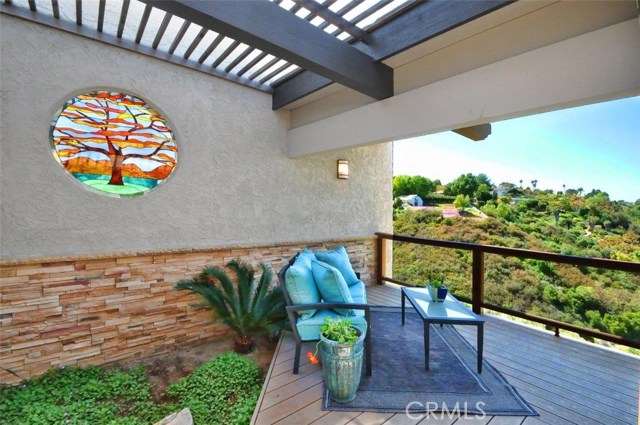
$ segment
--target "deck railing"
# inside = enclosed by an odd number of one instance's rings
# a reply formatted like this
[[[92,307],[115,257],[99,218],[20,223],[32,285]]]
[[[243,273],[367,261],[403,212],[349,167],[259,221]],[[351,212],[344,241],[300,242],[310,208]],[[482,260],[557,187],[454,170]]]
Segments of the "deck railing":
[[[640,349],[640,341],[627,338],[547,318],[485,302],[484,298],[485,278],[485,254],[492,254],[560,263],[634,273],[640,273],[640,263],[574,256],[496,246],[422,238],[402,235],[383,233],[377,233],[377,257],[376,271],[378,284],[390,282],[406,286],[416,286],[409,283],[386,276],[386,241],[389,240],[443,248],[472,251],[472,274],[471,299],[455,295],[460,300],[471,304],[473,312],[480,314],[483,308],[540,323],[555,329],[555,335],[559,336],[560,329],[571,331],[582,336],[596,338],[631,347]]]

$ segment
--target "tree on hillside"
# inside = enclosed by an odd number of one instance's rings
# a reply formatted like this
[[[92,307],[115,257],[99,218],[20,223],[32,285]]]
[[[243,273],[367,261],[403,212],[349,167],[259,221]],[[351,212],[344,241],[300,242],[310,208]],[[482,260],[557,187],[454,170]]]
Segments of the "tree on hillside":
[[[491,181],[487,175],[483,173],[481,173],[476,176],[476,179],[478,183],[478,185],[486,184],[489,188],[490,187],[492,186],[492,182]]]
[[[537,179],[535,180],[531,180],[531,183],[534,191],[535,191],[537,186],[538,181]]]
[[[175,166],[177,147],[171,131],[167,126],[165,119],[152,109],[143,101],[132,96],[114,92],[100,91],[76,96],[67,103],[52,128],[53,143],[59,158],[68,170],[72,163],[84,160],[95,164],[108,161],[108,168],[110,175],[109,185],[123,185],[123,166],[132,163],[145,170],[153,170],[164,166],[170,170]],[[165,178],[168,172],[162,171]]]
[[[492,199],[494,195],[490,187],[487,185],[483,183],[484,184],[480,184],[476,192],[475,193],[475,197],[480,204],[481,205]]]
[[[455,208],[461,211],[471,206],[471,204],[469,196],[460,194],[458,195],[457,195],[453,203]]]
[[[560,213],[570,210],[570,206],[569,199],[565,196],[561,195],[552,196],[548,197],[547,202],[548,202],[547,207],[547,211],[553,214],[555,221],[556,225],[558,224]]]
[[[444,193],[445,195],[454,196],[461,194],[469,197],[473,197],[479,185],[478,180],[470,173],[466,173],[468,174],[463,174],[450,183],[446,185]]]
[[[596,224],[608,225],[604,227],[610,227],[612,223],[612,219],[616,211],[615,203],[611,202],[607,193],[599,190],[595,190],[595,195],[587,194],[586,207],[588,210],[588,222],[591,229],[593,229]]]
[[[421,176],[398,175],[393,178],[393,197],[395,198],[400,196],[416,194],[424,198],[428,197],[431,193],[435,191],[435,184],[428,178]]]

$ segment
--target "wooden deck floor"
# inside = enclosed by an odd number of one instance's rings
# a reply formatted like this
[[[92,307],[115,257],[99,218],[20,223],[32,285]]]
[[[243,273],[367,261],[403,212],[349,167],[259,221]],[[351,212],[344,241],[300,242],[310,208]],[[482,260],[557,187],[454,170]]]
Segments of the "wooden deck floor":
[[[268,373],[252,422],[257,425],[276,424],[306,425],[375,424],[395,425],[406,424],[453,424],[496,425],[577,424],[638,425],[638,403],[640,376],[640,358],[623,354],[566,338],[556,338],[553,334],[485,314],[485,358],[503,374],[506,378],[539,413],[539,417],[487,417],[483,419],[456,417],[434,417],[412,420],[404,414],[386,414],[367,412],[332,412],[320,410],[323,385],[320,367],[309,363],[303,354],[299,375],[292,375],[294,344],[290,334],[281,340]],[[369,302],[374,305],[400,305],[399,289],[393,285],[367,287]],[[475,346],[475,328],[460,326],[458,331]],[[307,350],[303,349],[303,353],[312,349],[312,343]]]

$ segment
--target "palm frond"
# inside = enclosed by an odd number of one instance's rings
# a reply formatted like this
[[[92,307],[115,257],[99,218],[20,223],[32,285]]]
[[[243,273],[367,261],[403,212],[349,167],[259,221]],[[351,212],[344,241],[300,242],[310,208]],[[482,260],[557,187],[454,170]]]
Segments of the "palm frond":
[[[228,262],[227,267],[234,271],[237,276],[238,298],[239,310],[244,314],[251,310],[251,304],[252,290],[254,279],[254,271],[252,266],[237,259]]]
[[[255,310],[257,307],[259,302],[263,300],[265,296],[269,289],[270,284],[273,279],[273,274],[271,268],[261,262],[260,266],[262,274],[259,282],[256,288],[255,293],[251,306],[251,310]]]
[[[227,268],[234,272],[238,278],[236,286],[223,268],[217,267],[207,267],[196,277],[179,281],[174,288],[178,290],[188,290],[201,296],[205,304],[211,308],[222,321],[239,335],[248,336],[263,333],[271,335],[285,327],[287,320],[284,297],[279,286],[272,287],[273,273],[270,267],[264,264],[260,264],[261,277],[256,284],[254,268],[250,265],[236,258],[227,264]]]
[[[202,274],[209,279],[217,280],[221,285],[225,300],[229,309],[232,310],[235,316],[239,316],[239,308],[233,282],[226,273],[225,270],[220,267],[208,267],[203,270]]]

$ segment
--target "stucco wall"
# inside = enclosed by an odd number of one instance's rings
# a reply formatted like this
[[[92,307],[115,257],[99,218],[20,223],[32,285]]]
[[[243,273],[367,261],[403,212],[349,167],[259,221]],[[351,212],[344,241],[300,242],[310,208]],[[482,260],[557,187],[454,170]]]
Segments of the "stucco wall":
[[[0,19],[1,63],[0,135],[1,139],[1,259],[52,257],[77,254],[210,247],[368,236],[391,229],[391,145],[385,144],[290,160],[286,154],[286,133],[289,126],[289,112],[272,112],[270,95],[177,66],[46,27],[2,15]],[[66,99],[79,92],[90,88],[116,88],[141,97],[157,107],[170,121],[175,131],[180,149],[178,166],[169,180],[146,195],[131,199],[107,197],[89,191],[73,180],[54,159],[50,149],[49,126],[55,112]],[[351,177],[348,181],[336,180],[336,158],[350,159]]]

